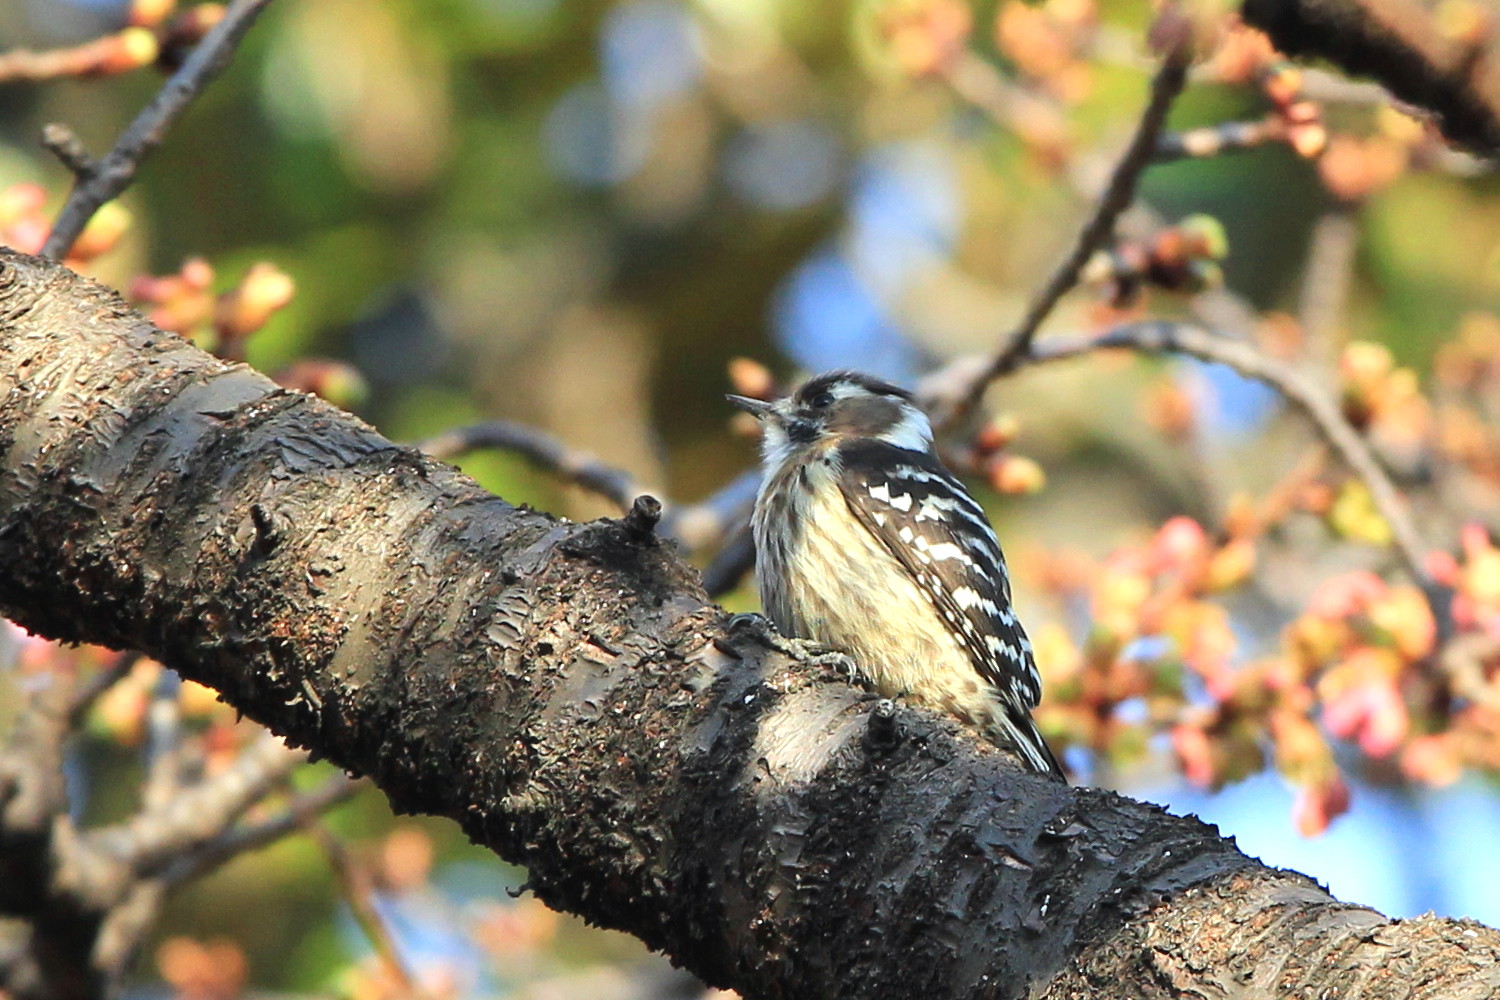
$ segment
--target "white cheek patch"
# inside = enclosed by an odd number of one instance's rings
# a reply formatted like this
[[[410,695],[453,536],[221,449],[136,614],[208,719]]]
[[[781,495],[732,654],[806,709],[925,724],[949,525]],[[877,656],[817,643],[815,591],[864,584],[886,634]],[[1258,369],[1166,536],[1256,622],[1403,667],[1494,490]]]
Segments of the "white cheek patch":
[[[896,447],[912,451],[927,451],[932,443],[932,431],[930,423],[924,413],[909,404],[901,407],[901,418],[894,426],[880,434],[877,439]]]
[[[840,381],[833,384],[828,390],[833,397],[838,400],[867,395],[868,391],[862,387],[847,381]]]

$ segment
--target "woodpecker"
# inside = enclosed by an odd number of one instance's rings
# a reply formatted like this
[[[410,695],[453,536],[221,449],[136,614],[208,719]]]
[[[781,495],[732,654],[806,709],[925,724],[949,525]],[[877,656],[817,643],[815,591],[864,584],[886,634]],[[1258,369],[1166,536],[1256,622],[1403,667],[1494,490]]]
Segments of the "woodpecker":
[[[992,743],[1015,752],[1031,769],[1063,780],[1063,770],[1030,716],[1042,693],[1032,647],[1012,607],[1009,575],[1000,546],[982,508],[936,456],[930,422],[909,391],[881,379],[851,371],[833,371],[810,378],[790,395],[771,403],[731,394],[727,400],[758,418],[762,426],[763,476],[752,519],[763,611],[783,634],[817,641],[849,652],[873,687],[888,697],[903,697],[950,713],[978,727]]]

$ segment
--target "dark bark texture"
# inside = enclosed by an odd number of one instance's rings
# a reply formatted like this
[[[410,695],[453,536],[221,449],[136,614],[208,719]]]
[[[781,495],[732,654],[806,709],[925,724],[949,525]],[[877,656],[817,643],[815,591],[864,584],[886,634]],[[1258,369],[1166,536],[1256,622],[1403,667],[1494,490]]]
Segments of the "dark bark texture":
[[[1435,12],[1438,0],[1243,0],[1241,11],[1246,22],[1267,32],[1279,49],[1290,55],[1326,58],[1351,74],[1373,76],[1398,98],[1435,113],[1442,132],[1450,140],[1489,158],[1500,155],[1500,14],[1492,0],[1482,0],[1487,20],[1472,39],[1448,37],[1439,27]]]
[[[530,870],[530,888],[551,905],[636,935],[710,981],[758,998],[1490,997],[1500,988],[1500,933],[1458,920],[1397,921],[1333,900],[1305,876],[1261,867],[1208,825],[1100,790],[1066,788],[1032,776],[943,717],[877,699],[849,681],[845,658],[777,638],[752,618],[731,619],[706,601],[695,573],[649,530],[650,517],[576,524],[504,503],[451,469],[391,443],[354,418],[158,331],[106,289],[36,258],[0,256],[0,609],[46,636],[144,649],[289,739],[379,783],[398,810],[451,816],[478,842]],[[44,883],[25,893],[0,892],[0,916],[35,920],[60,891]]]

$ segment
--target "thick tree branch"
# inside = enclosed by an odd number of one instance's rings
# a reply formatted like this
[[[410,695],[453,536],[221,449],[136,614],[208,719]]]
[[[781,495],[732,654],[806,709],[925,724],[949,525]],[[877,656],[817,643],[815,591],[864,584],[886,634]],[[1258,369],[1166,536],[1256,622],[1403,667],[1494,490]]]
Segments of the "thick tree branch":
[[[1442,29],[1437,4],[1415,0],[1244,0],[1241,10],[1245,21],[1267,32],[1278,48],[1289,54],[1327,58],[1351,74],[1372,76],[1399,98],[1437,113],[1439,127],[1448,138],[1490,158],[1500,154],[1500,34],[1493,4],[1478,5],[1472,33],[1455,35]]]
[[[455,472],[387,441],[356,420],[153,328],[108,291],[35,258],[2,255],[0,275],[0,608],[29,627],[55,637],[140,647],[300,744],[375,779],[398,809],[447,815],[506,859],[526,865],[543,900],[640,937],[710,980],[752,997],[1158,997],[1172,995],[1482,996],[1500,980],[1500,933],[1452,920],[1402,923],[1335,902],[1303,876],[1262,868],[1202,823],[1115,795],[1038,780],[946,718],[878,701],[848,683],[845,659],[776,638],[750,617],[727,621],[664,541],[608,521],[571,525],[503,503]]]

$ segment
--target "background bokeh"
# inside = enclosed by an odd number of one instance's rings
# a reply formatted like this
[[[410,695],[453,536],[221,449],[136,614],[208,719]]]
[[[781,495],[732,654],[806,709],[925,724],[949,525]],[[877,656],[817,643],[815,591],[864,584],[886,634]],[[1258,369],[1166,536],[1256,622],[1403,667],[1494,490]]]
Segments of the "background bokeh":
[[[308,355],[346,360],[368,385],[358,412],[389,436],[408,441],[491,416],[529,422],[632,473],[679,504],[709,496],[754,462],[754,442],[732,430],[723,397],[731,358],[753,357],[784,379],[837,364],[911,382],[945,359],[994,348],[1067,247],[1140,110],[1153,63],[1142,42],[1150,9],[1124,0],[1058,0],[1028,7],[1066,25],[1087,18],[1089,46],[1046,75],[1020,58],[1028,23],[1005,2],[955,6],[904,0],[621,0],[282,0],[256,26],[228,72],[195,104],[122,201],[132,221],[121,243],[90,270],[118,288],[203,256],[226,288],[264,260],[295,279],[296,297],[248,342],[248,362],[272,373]],[[1225,289],[1197,297],[1225,326],[1290,323],[1326,361],[1351,340],[1376,341],[1423,377],[1461,324],[1500,305],[1500,186],[1479,163],[1454,156],[1402,163],[1349,198],[1326,166],[1277,141],[1246,152],[1152,167],[1143,200],[1161,220],[1208,213],[1226,230]],[[1310,437],[1273,394],[1230,373],[1191,362],[1090,357],[1017,375],[991,391],[990,409],[1019,419],[1015,447],[1046,473],[1010,496],[974,480],[1016,568],[1022,617],[1082,638],[1090,624],[1043,585],[1056,552],[1095,558],[1143,541],[1176,514],[1214,526],[1236,493],[1269,490]],[[1295,790],[1273,769],[1209,794],[1180,779],[1166,734],[1124,760],[1071,753],[1083,777],[1205,816],[1268,862],[1306,870],[1341,896],[1401,916],[1430,909],[1500,923],[1500,873],[1473,861],[1500,819],[1492,778],[1475,772],[1435,789],[1334,746],[1352,784],[1351,810],[1314,838],[1293,823]],[[325,820],[376,882],[375,901],[410,966],[439,994],[539,997],[694,996],[698,990],[626,937],[589,930],[508,893],[525,879],[438,821],[397,819],[368,791]],[[178,895],[141,965],[135,996],[233,996],[245,981],[258,990],[379,997],[386,988],[324,847],[302,835],[240,860]],[[161,83],[149,69],[112,78],[7,86],[0,101],[0,187],[36,182],[59,204],[69,179],[34,140],[45,121],[67,121],[92,149],[103,151]],[[1390,565],[1384,550],[1294,524],[1252,589],[1227,605],[1246,658],[1273,644],[1284,617],[1333,572]],[[144,696],[110,708],[75,750],[84,810],[101,817],[129,810],[140,767],[127,732]],[[118,28],[126,5],[112,0],[0,0],[0,48],[65,46]],[[481,453],[462,464],[499,495],[577,518],[610,513],[607,505],[504,454]],[[1267,100],[1253,87],[1197,81],[1173,110],[1174,129],[1262,116]],[[1366,140],[1393,130],[1364,90],[1324,102],[1329,131]],[[959,79],[920,72],[923,46],[963,45],[991,75]],[[1099,324],[1103,294],[1095,288],[1070,297],[1049,328],[1077,332]],[[1161,432],[1160,408],[1177,400],[1197,429],[1190,441]],[[1434,515],[1420,524],[1434,546],[1453,546],[1461,518]],[[1188,297],[1153,293],[1153,312],[1183,313]],[[1463,498],[1461,516],[1496,516],[1480,493]],[[748,584],[724,599],[735,610],[756,606]],[[891,10],[921,23],[903,36]]]

